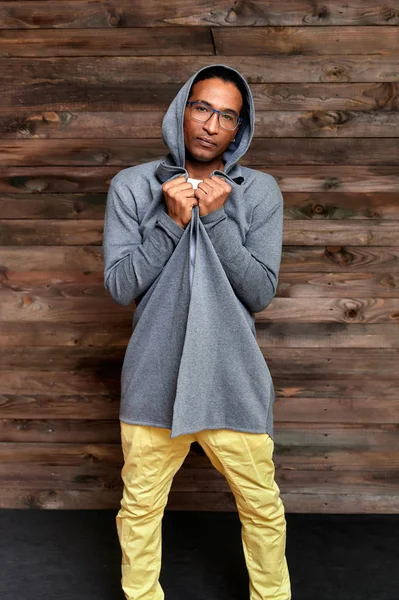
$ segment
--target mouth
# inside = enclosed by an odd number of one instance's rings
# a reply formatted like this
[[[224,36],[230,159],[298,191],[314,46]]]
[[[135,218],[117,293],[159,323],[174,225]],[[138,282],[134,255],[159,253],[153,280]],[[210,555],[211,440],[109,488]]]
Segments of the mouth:
[[[196,138],[198,143],[204,147],[211,148],[216,147],[216,144],[210,141],[205,138],[197,137],[199,138]]]

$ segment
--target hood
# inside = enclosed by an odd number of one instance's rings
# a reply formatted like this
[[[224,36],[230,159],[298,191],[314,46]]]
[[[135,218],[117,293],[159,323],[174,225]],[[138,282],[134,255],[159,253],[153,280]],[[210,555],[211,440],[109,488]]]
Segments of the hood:
[[[192,75],[181,88],[171,103],[162,121],[162,139],[169,149],[170,153],[170,157],[173,161],[176,167],[185,168],[185,152],[183,124],[185,107],[189,96],[189,91],[194,80],[199,73],[215,66],[222,67],[237,74],[241,79],[247,92],[247,97],[243,99],[247,106],[248,119],[245,119],[241,124],[235,137],[235,141],[231,143],[225,151],[223,157],[225,161],[224,173],[229,173],[236,164],[247,151],[254,134],[254,125],[255,113],[253,96],[248,84],[244,77],[235,68],[222,64],[213,64],[202,68]]]

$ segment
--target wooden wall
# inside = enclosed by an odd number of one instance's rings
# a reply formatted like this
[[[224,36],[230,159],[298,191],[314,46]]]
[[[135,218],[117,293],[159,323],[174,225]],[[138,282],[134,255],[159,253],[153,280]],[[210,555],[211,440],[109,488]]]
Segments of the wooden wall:
[[[256,137],[242,164],[272,173],[279,182],[285,201],[284,245],[278,294],[268,309],[257,315],[258,339],[275,381],[275,471],[287,512],[399,512],[399,234],[399,60],[399,8],[397,2],[377,0],[312,2],[193,0],[162,1],[0,1],[0,274],[1,278],[0,315],[0,506],[23,508],[118,508],[121,494],[121,455],[118,416],[120,370],[131,327],[132,307],[123,308],[114,303],[103,288],[102,235],[106,194],[111,177],[123,168],[165,155],[160,128],[163,113],[182,84],[201,66],[222,61],[237,68],[246,76],[254,93],[257,112]],[[233,497],[225,481],[206,459],[191,452],[173,483],[168,509],[235,510]]]

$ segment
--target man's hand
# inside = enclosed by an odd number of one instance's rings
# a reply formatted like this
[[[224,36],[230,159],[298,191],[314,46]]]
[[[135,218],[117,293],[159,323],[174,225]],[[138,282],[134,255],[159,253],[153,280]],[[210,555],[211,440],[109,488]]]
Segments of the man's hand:
[[[205,178],[194,191],[195,198],[197,198],[199,202],[199,216],[203,216],[222,207],[227,199],[232,189],[231,185],[222,177],[213,175],[209,178]]]
[[[182,175],[170,181],[165,182],[162,186],[162,190],[164,194],[168,214],[180,227],[185,228],[190,221],[192,216],[192,208],[198,204],[198,200],[194,196],[194,189],[191,183],[187,181],[184,175]]]

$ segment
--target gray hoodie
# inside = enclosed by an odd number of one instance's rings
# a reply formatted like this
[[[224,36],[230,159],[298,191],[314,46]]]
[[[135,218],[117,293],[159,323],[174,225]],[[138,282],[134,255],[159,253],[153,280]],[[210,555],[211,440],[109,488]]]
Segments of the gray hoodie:
[[[192,219],[184,230],[167,213],[161,186],[165,182],[183,174],[187,177],[183,128],[184,111],[190,87],[199,70],[181,88],[169,106],[162,123],[162,137],[170,152],[161,159],[123,169],[112,178],[108,192],[104,224],[104,285],[114,300],[124,307],[135,301],[132,332],[125,354],[121,376],[120,420],[124,422],[170,428],[171,438],[205,429],[225,429],[273,435],[273,417],[274,389],[269,370],[256,339],[254,313],[267,307],[276,293],[281,256],[283,225],[283,197],[273,175],[242,166],[237,162],[246,152],[254,134],[254,100],[246,80],[232,67],[221,65],[239,74],[246,88],[249,119],[241,124],[235,139],[224,153],[225,171],[215,170],[211,173],[225,177],[233,188],[223,207],[200,218],[197,205],[192,210]],[[189,280],[190,242],[194,235],[195,259],[192,287]]]

